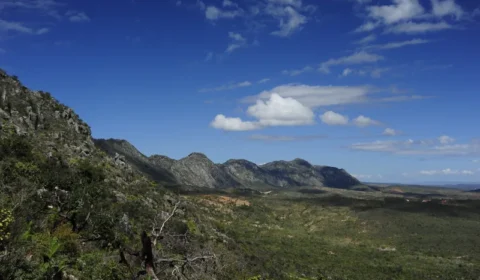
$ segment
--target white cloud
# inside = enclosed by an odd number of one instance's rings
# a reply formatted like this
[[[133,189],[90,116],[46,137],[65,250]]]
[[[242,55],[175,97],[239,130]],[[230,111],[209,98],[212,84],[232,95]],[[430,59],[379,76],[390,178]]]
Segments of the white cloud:
[[[444,22],[437,22],[433,23],[427,22],[418,23],[412,22],[404,22],[406,23],[401,23],[386,29],[386,33],[394,33],[398,34],[402,33],[411,34],[417,34],[430,32],[434,32],[454,28],[453,26],[448,23]]]
[[[47,28],[40,28],[42,29],[38,29],[36,32],[37,35],[40,35],[48,33],[50,30]]]
[[[230,43],[225,51],[226,53],[230,53],[237,49],[248,46],[247,45],[247,41],[246,40],[241,34],[233,32],[229,32],[228,35],[232,42]]]
[[[304,5],[302,0],[267,0],[266,5],[263,12],[267,15],[272,17],[278,21],[278,30],[271,32],[271,34],[276,36],[283,37],[287,37],[301,30],[308,20],[307,14],[316,10],[315,6],[309,5]]]
[[[68,16],[69,21],[74,22],[89,22],[90,20],[90,19],[84,12],[72,11],[68,11],[66,14],[67,18]]]
[[[291,97],[297,100],[305,106],[313,108],[324,106],[359,103],[364,102],[368,100],[367,95],[374,93],[374,89],[367,86],[314,86],[299,84],[287,84],[285,85],[278,86],[270,90],[263,91],[259,95],[246,97],[243,101],[249,103],[254,102],[258,99],[263,99],[261,100],[269,99],[272,94],[275,93],[285,98]]]
[[[328,111],[326,112],[320,116],[321,121],[326,124],[329,125],[346,125],[349,123],[349,119],[348,117],[332,111]]]
[[[371,34],[357,41],[355,41],[355,44],[365,44],[375,41],[377,37],[375,34]]]
[[[367,21],[356,29],[355,32],[364,32],[371,31],[380,27],[385,27],[385,32],[390,33],[405,33],[410,34],[431,32],[445,30],[455,27],[441,19],[451,16],[458,20],[464,17],[465,13],[463,9],[453,0],[430,0],[431,4],[431,12],[426,10],[422,5],[419,0],[391,0],[391,4],[387,5],[372,5],[366,7]],[[473,17],[469,13],[468,17]]]
[[[295,125],[301,125],[312,124],[314,121],[314,115],[313,111],[296,100],[290,97],[285,98],[275,93],[273,93],[268,101],[259,100],[247,109],[248,114],[258,119],[261,124],[265,126]]]
[[[446,145],[446,144],[450,144],[456,141],[455,140],[455,139],[451,137],[446,135],[443,135],[439,137],[438,140],[440,143]]]
[[[229,118],[222,115],[218,115],[210,125],[218,129],[236,131],[257,129],[271,126],[287,126],[308,125],[314,123],[314,115],[313,111],[296,100],[292,98],[284,98],[277,94],[271,94],[269,101],[257,100],[256,104],[249,106],[247,110],[247,114],[257,119],[255,122],[243,121],[239,118]]]
[[[443,17],[448,15],[452,15],[456,17],[456,19],[460,19],[464,14],[464,12],[462,8],[457,4],[456,4],[454,0],[431,0],[432,6],[432,11],[435,16],[439,17]]]
[[[246,81],[242,82],[224,85],[218,87],[212,88],[208,88],[200,89],[199,92],[213,92],[218,91],[231,90],[239,88],[251,86],[253,84],[249,81]]]
[[[297,76],[304,73],[313,71],[314,69],[310,66],[305,66],[305,67],[301,69],[291,70],[286,70],[282,71],[283,74],[293,76]]]
[[[438,145],[438,140],[423,140],[415,141],[410,139],[405,141],[378,141],[353,144],[349,147],[354,150],[389,153],[400,155],[418,155],[441,156],[473,156],[480,155],[480,141],[476,140],[466,144],[458,144],[446,145],[442,144]]]
[[[0,3],[0,11],[3,9],[12,8],[28,10],[31,10],[35,12],[39,12],[39,14],[46,15],[57,19],[61,19],[61,17],[57,10],[58,7],[66,5],[63,3],[61,3],[54,0],[2,0]]]
[[[246,40],[241,34],[233,32],[229,32],[228,34],[230,38],[236,41],[244,41]]]
[[[347,68],[343,70],[342,75],[343,76],[345,77],[349,75],[353,72],[353,70],[349,68]]]
[[[433,175],[472,175],[476,172],[469,170],[453,170],[449,168],[445,168],[447,169],[439,170],[423,170],[419,172],[422,175],[432,176]]]
[[[33,34],[40,35],[45,34],[49,32],[49,28],[41,28],[37,30],[31,28],[24,25],[24,24],[17,22],[13,22],[0,19],[0,31],[13,31],[26,34]]]
[[[361,127],[365,127],[369,126],[378,125],[381,123],[368,117],[366,117],[362,115],[361,115],[359,116],[353,120],[353,122],[356,126]]]
[[[239,118],[230,118],[226,117],[222,114],[218,114],[215,118],[211,123],[210,125],[215,128],[218,129],[229,131],[244,131],[253,130],[261,128],[260,124],[255,122],[245,121],[243,121]]]
[[[271,34],[281,37],[287,37],[291,35],[297,31],[301,30],[303,25],[307,22],[307,17],[303,15],[298,12],[293,8],[289,6],[285,7],[280,7],[266,11],[271,15],[275,17],[279,18],[279,25],[278,23],[279,30],[271,32]]]
[[[258,84],[262,84],[266,83],[270,81],[270,78],[265,78],[260,80],[256,83]]]
[[[0,30],[7,31],[14,31],[22,33],[29,33],[29,34],[33,33],[33,30],[31,28],[27,27],[21,23],[17,22],[13,22],[7,21],[0,19]]]
[[[386,128],[383,132],[382,134],[388,136],[395,136],[399,134],[399,132],[391,128]]]
[[[361,32],[368,32],[372,31],[381,26],[381,23],[377,21],[375,22],[371,21],[367,21],[369,22],[366,22],[354,30],[354,32],[360,33]]]
[[[405,41],[397,42],[392,42],[384,44],[378,45],[371,45],[366,47],[366,49],[383,50],[400,48],[402,47],[414,45],[425,44],[430,42],[429,40],[421,39],[416,38],[418,39],[413,39]]]
[[[228,0],[224,0],[222,4],[223,7],[238,7],[238,4],[237,4],[232,1]]]
[[[205,10],[205,15],[207,19],[214,21],[214,20],[223,19],[232,19],[240,16],[243,14],[242,10],[238,9],[239,10],[226,10],[220,9],[214,6],[207,6]]]
[[[329,73],[330,71],[329,67],[330,68],[331,66],[340,65],[352,65],[357,64],[372,63],[377,62],[384,59],[384,57],[380,55],[372,54],[369,53],[365,51],[361,51],[348,56],[347,56],[335,59],[331,59],[325,62],[321,63],[321,64],[318,70],[324,73]]]
[[[390,24],[406,20],[415,18],[420,16],[424,14],[424,9],[418,1],[419,0],[393,0],[394,5],[372,6],[366,8],[369,13],[369,17],[383,21],[386,24]]]

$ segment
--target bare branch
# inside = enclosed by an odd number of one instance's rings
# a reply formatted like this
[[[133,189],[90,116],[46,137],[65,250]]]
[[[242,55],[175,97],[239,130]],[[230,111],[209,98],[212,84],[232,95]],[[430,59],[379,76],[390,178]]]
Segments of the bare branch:
[[[180,203],[180,201],[178,201],[175,205],[172,211],[163,222],[158,232],[157,233],[156,220],[158,216],[157,214],[157,216],[154,223],[151,234],[154,237],[152,242],[154,246],[156,245],[158,237],[160,237],[166,224],[174,215]]]

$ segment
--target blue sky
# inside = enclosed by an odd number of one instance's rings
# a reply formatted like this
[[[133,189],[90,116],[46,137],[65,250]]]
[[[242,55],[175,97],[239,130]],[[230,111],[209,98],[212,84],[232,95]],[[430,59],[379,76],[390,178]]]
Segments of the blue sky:
[[[140,0],[78,1],[46,0],[1,0],[0,5],[0,67],[19,77],[29,88],[48,91],[64,104],[72,107],[92,128],[94,137],[127,139],[147,155],[162,154],[178,159],[192,152],[203,152],[217,163],[232,158],[244,158],[260,164],[274,160],[303,158],[315,164],[341,167],[366,181],[413,182],[443,181],[480,182],[480,134],[478,128],[480,95],[480,2],[472,0],[324,0],[252,0],[154,1]]]

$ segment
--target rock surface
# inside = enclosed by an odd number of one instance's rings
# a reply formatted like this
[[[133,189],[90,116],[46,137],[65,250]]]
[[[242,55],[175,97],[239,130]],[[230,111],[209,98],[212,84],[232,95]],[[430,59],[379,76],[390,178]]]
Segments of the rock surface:
[[[174,178],[168,182],[173,181],[180,185],[213,188],[270,188],[274,187],[281,188],[315,186],[322,186],[338,188],[350,188],[361,183],[349,174],[345,170],[326,166],[315,166],[302,159],[295,159],[291,161],[276,161],[259,166],[252,162],[241,159],[233,159],[221,164],[214,164],[206,155],[199,153],[193,153],[184,158],[177,160],[161,155],[154,155],[147,157],[141,153],[125,140],[110,139],[106,140],[99,139],[94,142],[100,148],[113,156],[117,153],[124,156],[128,163],[155,180],[164,177],[167,171]]]

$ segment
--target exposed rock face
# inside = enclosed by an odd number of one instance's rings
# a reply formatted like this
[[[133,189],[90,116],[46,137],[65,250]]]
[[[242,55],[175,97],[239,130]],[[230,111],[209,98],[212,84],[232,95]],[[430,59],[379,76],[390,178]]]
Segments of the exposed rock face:
[[[151,156],[152,160],[157,166],[161,166],[169,170],[177,179],[180,184],[212,188],[223,188],[238,187],[242,185],[234,179],[219,166],[214,163],[203,154],[199,153],[193,153],[177,161],[160,156]]]
[[[177,160],[161,155],[153,155],[147,158],[125,140],[110,140],[94,140],[97,146],[116,158],[124,157],[125,161],[156,180],[163,178],[168,174],[174,178],[168,182],[175,182],[182,185],[212,188],[239,188],[243,187],[254,188],[276,187],[285,188],[290,187],[323,186],[339,188],[349,188],[361,183],[345,171],[334,167],[320,166],[315,166],[304,160],[298,159],[291,161],[276,161],[260,166],[246,160],[239,159],[229,160],[222,164],[215,164],[202,153],[193,153],[184,158]]]
[[[315,166],[302,159],[297,159],[290,161],[276,161],[259,166],[244,160],[231,160],[223,164],[223,168],[238,180],[247,186],[253,187],[261,183],[268,186],[279,187],[321,186],[340,188],[349,188],[360,183],[357,179],[348,174],[345,170],[333,167],[321,166]]]
[[[95,148],[92,140],[90,127],[84,122],[79,117],[73,110],[61,104],[48,93],[40,91],[33,91],[23,86],[16,77],[7,75],[3,70],[0,70],[0,132],[4,133],[7,128],[13,128],[16,134],[27,135],[37,138],[36,143],[44,148],[42,151],[47,155],[53,155],[58,152],[71,157],[89,157]]]

